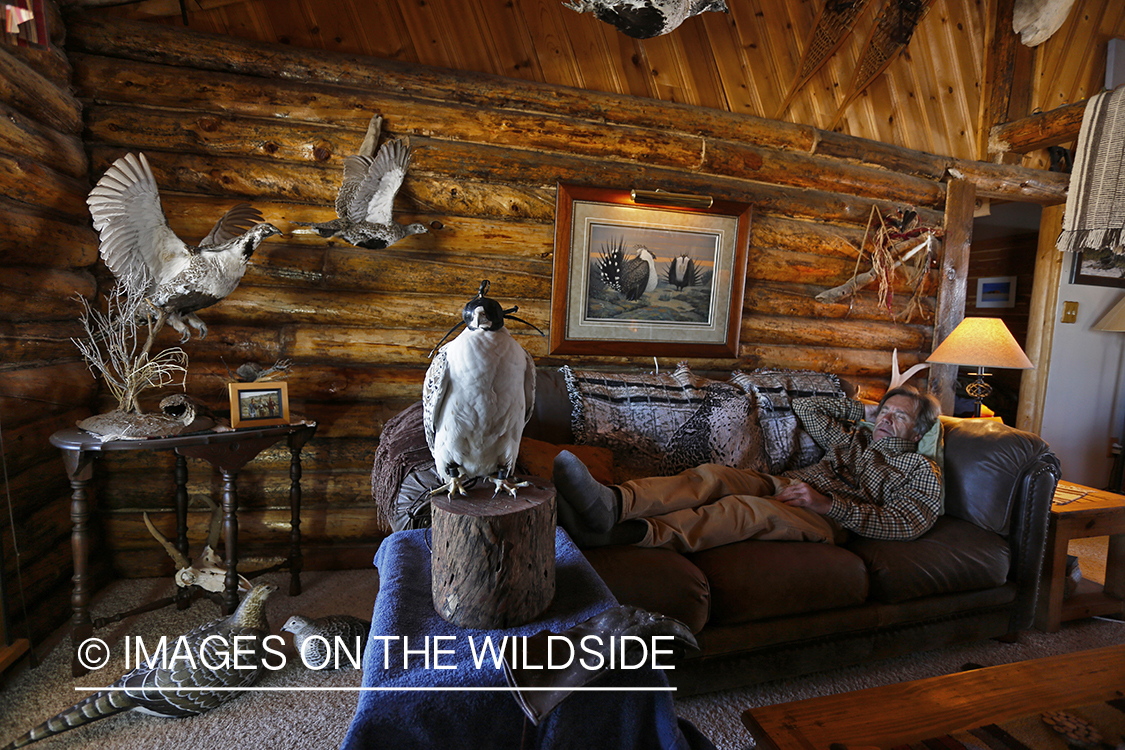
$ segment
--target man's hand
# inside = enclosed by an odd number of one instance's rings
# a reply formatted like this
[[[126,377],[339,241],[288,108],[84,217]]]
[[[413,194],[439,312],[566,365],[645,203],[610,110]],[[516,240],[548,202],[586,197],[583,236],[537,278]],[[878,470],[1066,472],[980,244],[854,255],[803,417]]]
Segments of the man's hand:
[[[802,507],[825,516],[831,508],[831,499],[820,493],[808,484],[804,482],[795,482],[783,488],[775,496],[777,500],[791,506]]]

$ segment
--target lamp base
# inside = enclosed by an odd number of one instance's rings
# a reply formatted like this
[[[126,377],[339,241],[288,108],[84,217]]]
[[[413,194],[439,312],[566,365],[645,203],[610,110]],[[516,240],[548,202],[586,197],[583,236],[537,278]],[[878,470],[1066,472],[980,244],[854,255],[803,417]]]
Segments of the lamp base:
[[[974,417],[980,418],[982,410],[982,401],[990,395],[992,391],[992,386],[983,380],[989,375],[982,366],[977,372],[969,374],[976,376],[976,380],[966,385],[965,390],[967,394],[975,400],[975,406]]]

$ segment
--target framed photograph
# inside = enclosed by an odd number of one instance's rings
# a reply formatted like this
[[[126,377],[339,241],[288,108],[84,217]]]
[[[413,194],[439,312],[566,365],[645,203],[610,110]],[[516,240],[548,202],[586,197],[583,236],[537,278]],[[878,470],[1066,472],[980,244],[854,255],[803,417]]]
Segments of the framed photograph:
[[[244,427],[261,427],[290,423],[290,413],[287,388],[287,382],[265,382],[230,383],[229,388],[231,411],[231,426],[235,428]]]
[[[1109,249],[1089,250],[1074,253],[1070,284],[1092,285],[1125,288],[1125,256],[1116,255]]]
[[[976,308],[1009,308],[1015,306],[1017,277],[1013,276],[977,278]]]
[[[551,354],[584,354],[737,358],[750,229],[751,205],[742,202],[714,201],[702,196],[682,196],[684,205],[675,204],[676,195],[558,184],[557,197],[550,335]]]

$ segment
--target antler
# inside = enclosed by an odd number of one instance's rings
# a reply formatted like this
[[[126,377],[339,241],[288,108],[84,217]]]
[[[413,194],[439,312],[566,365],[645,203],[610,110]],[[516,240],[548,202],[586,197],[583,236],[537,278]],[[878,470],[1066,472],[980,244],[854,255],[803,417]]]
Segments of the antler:
[[[147,511],[143,515],[145,524],[150,532],[172,558],[178,570],[183,570],[191,567],[191,561],[182,553],[163,535],[158,531],[149,518]]]

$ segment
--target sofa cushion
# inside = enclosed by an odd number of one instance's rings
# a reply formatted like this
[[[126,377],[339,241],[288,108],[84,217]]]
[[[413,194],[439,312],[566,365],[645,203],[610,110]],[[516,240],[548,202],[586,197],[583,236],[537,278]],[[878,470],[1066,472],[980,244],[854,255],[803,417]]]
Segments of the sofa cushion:
[[[875,540],[853,536],[845,547],[864,560],[870,575],[870,596],[878,601],[893,603],[928,596],[996,587],[1005,584],[1010,566],[1010,550],[1007,541],[998,534],[961,519],[943,515],[926,534],[913,541],[897,541]]]
[[[572,402],[574,442],[610,448],[615,452],[617,481],[649,476],[671,475],[704,463],[716,463],[747,469],[764,470],[762,442],[752,396],[729,384],[696,376],[683,364],[672,373],[657,375],[642,372],[623,374],[564,369]]]
[[[635,606],[676,619],[683,623],[694,633],[698,633],[708,622],[711,602],[709,583],[705,575],[682,555],[672,550],[625,545],[583,549],[583,554],[609,588],[620,604]]]
[[[945,514],[971,522],[996,533],[1008,535],[1012,505],[1020,490],[1024,472],[1049,450],[1046,443],[1036,435],[1012,428],[991,420],[942,418],[945,427],[944,454]]]
[[[518,472],[549,479],[553,477],[553,465],[555,457],[564,450],[571,452],[587,467],[594,479],[603,484],[611,485],[615,483],[614,474],[614,457],[611,450],[594,446],[567,444],[558,445],[528,437],[522,437],[517,462]]]
[[[861,604],[868,596],[868,575],[862,560],[847,550],[830,544],[783,541],[745,541],[713,548],[686,556],[707,576],[711,590],[711,625],[730,625],[767,618]]]

